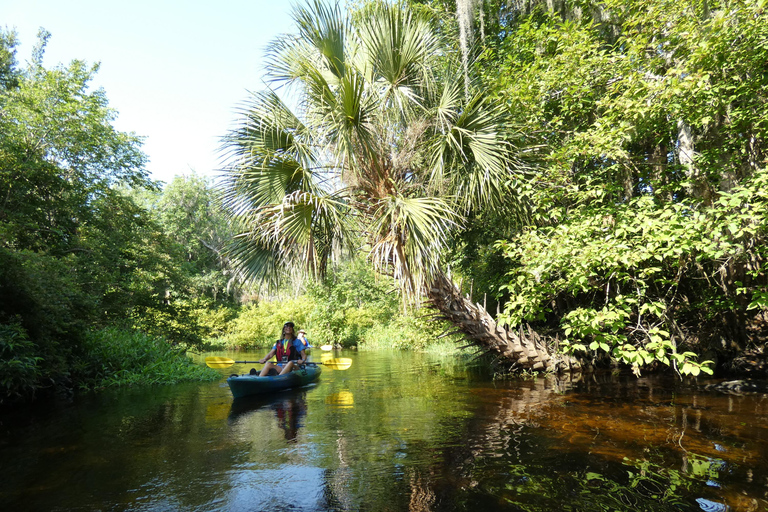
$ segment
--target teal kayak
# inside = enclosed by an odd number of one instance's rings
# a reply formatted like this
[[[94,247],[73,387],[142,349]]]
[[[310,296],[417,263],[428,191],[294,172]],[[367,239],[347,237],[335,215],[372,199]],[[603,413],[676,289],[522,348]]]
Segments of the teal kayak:
[[[266,376],[262,377],[257,375],[232,375],[226,380],[235,398],[253,395],[265,394],[277,391],[304,386],[318,379],[322,371],[320,366],[314,363],[307,363],[298,369],[284,375]]]

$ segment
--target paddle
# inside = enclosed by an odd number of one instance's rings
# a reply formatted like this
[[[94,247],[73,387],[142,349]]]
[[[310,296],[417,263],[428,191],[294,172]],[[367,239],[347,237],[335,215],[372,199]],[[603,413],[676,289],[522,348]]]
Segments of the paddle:
[[[226,368],[235,364],[262,364],[257,361],[237,361],[224,357],[212,356],[210,357],[206,357],[205,361],[208,366],[212,368]],[[352,365],[352,359],[348,358],[337,358],[322,362],[310,362],[307,364],[321,364],[331,369],[340,370],[346,370]]]

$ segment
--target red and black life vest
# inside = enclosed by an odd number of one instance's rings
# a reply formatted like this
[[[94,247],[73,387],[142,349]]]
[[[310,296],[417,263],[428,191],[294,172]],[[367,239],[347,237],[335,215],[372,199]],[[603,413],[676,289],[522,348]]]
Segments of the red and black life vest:
[[[293,344],[293,340],[291,341],[287,351],[285,349],[284,344],[284,340],[278,340],[276,344],[276,355],[277,361],[285,361],[300,360],[300,353]]]

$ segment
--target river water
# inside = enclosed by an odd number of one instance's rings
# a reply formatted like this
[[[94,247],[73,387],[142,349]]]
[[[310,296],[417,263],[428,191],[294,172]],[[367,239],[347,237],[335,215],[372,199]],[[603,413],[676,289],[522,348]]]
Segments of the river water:
[[[348,371],[325,370],[316,385],[255,400],[234,401],[224,379],[230,372],[247,373],[250,364],[224,369],[220,382],[110,391],[79,397],[74,402],[10,414],[0,417],[0,511],[283,511],[768,511],[768,394],[731,395],[712,392],[668,378],[612,375],[565,380],[494,381],[487,376],[468,371],[454,360],[416,353],[336,353],[354,360]],[[263,354],[215,354],[254,360]]]

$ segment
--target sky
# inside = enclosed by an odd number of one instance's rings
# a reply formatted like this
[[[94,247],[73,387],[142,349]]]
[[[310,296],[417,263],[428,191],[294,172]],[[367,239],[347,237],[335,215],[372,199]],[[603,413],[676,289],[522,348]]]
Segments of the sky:
[[[249,92],[266,88],[262,80],[265,48],[278,34],[292,32],[291,8],[294,3],[287,0],[66,0],[0,0],[0,26],[18,31],[17,61],[22,65],[29,60],[40,26],[52,33],[45,52],[44,65],[50,67],[77,59],[101,64],[93,84],[104,89],[110,105],[119,113],[114,125],[120,131],[134,133],[145,138],[143,149],[150,159],[147,167],[153,179],[168,183],[177,175],[197,174],[213,178],[221,167],[220,141],[237,119],[236,110],[249,96]]]

